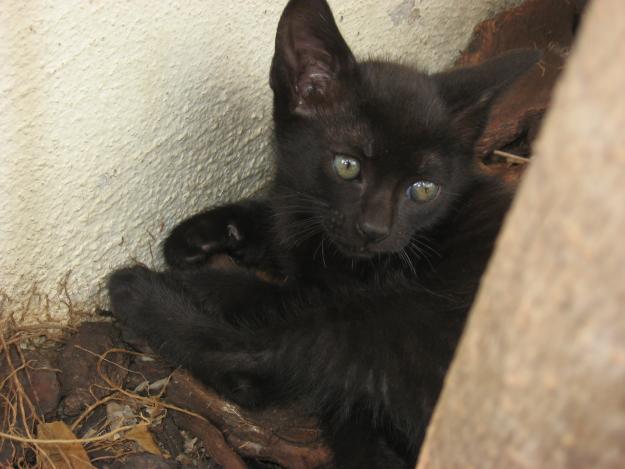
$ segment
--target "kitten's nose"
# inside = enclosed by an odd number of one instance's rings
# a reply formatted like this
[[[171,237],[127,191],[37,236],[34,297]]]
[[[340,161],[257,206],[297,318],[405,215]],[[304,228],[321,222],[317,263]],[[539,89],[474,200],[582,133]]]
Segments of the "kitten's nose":
[[[356,224],[356,228],[359,234],[367,241],[372,243],[376,243],[381,241],[387,237],[390,233],[390,227],[386,225],[377,225],[377,224],[365,221],[365,222]]]

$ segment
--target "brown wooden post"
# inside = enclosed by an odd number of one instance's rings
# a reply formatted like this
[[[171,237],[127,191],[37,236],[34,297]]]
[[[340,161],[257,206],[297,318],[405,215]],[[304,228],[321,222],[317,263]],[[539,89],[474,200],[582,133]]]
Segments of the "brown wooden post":
[[[555,95],[553,103],[536,146],[534,161],[526,174],[488,270],[433,419],[419,463],[418,469],[625,468],[625,2],[621,0],[595,0],[589,7],[577,43]]]

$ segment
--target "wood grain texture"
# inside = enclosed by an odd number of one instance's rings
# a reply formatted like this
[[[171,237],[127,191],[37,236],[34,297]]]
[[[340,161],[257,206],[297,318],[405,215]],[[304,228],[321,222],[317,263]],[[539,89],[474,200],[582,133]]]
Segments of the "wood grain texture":
[[[553,105],[540,134],[533,163],[526,175],[498,243],[429,430],[418,469],[583,468],[604,469],[625,467],[625,65],[625,3],[620,0],[602,0],[591,3],[563,78],[556,88]]]

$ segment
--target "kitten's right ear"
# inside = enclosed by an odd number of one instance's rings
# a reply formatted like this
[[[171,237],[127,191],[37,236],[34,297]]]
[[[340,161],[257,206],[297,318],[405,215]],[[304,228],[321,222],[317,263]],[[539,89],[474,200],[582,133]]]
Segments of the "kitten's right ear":
[[[339,31],[327,2],[323,0],[290,0],[282,14],[277,30],[275,48],[270,77],[270,84],[278,98],[287,98],[291,113],[306,116],[312,115],[318,110],[331,107],[342,99],[346,90],[343,83],[355,69],[356,62],[349,48]]]
[[[440,94],[452,113],[452,124],[468,145],[472,145],[478,140],[485,126],[490,109],[496,98],[521,76],[541,59],[541,51],[527,49],[513,50],[475,66],[462,67],[433,75]]]

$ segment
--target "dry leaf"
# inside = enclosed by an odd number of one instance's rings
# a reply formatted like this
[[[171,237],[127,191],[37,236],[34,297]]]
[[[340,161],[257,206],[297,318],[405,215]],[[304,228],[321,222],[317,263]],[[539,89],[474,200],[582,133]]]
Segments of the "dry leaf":
[[[125,433],[125,437],[134,441],[145,451],[155,455],[162,456],[161,451],[155,442],[152,433],[148,429],[148,424],[139,424],[134,427]]]
[[[153,392],[161,390],[168,384],[171,378],[172,377],[168,376],[166,377],[161,379],[154,382],[149,385],[148,390],[151,392]]]
[[[136,386],[133,390],[134,393],[139,393],[143,391],[148,388],[149,384],[150,383],[146,380],[145,380],[140,383],[140,384]]]
[[[115,402],[110,402],[106,404],[107,422],[111,431],[117,430],[123,426],[133,425],[137,422],[137,418],[132,408],[128,405]]]
[[[51,444],[40,444],[41,449],[48,457],[40,456],[40,463],[44,469],[54,468],[59,469],[94,469],[83,446],[70,429],[64,422],[60,421],[46,423],[42,423],[37,426],[37,435],[39,439],[70,440],[76,440],[76,443]]]

